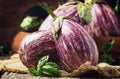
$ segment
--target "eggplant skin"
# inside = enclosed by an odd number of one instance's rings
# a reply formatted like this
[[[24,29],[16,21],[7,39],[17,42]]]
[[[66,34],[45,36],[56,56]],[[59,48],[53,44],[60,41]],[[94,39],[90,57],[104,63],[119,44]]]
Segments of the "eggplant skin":
[[[63,7],[59,7],[53,12],[58,16],[68,16],[75,20],[76,22],[82,24],[79,18],[79,14],[77,12],[77,5],[75,4],[70,4],[72,5],[67,5]],[[50,14],[43,22],[40,27],[39,30],[46,30],[51,29],[52,25],[53,27],[53,22],[54,20]]]
[[[104,3],[97,3],[93,4],[91,11],[92,15],[92,20],[90,24],[89,25],[85,25],[85,29],[92,35],[90,36],[96,37],[111,36],[120,36],[120,19],[115,12],[108,4]]]
[[[63,68],[69,72],[71,72],[76,69],[82,64],[88,61],[89,61],[93,64],[91,65],[96,65],[98,63],[98,59],[99,55],[98,50],[96,44],[94,40],[88,32],[81,26],[77,23],[71,20],[65,19],[63,20],[63,24],[59,33],[59,35],[58,40],[57,38],[55,42],[56,44],[56,49],[59,57],[62,64]]]
[[[55,41],[54,41],[52,33],[51,33],[47,31],[44,31],[40,30],[42,31],[37,31],[30,34],[25,37],[22,41],[18,51],[20,58],[22,62],[26,67],[31,68],[31,67],[36,68],[38,63],[38,61],[41,57],[45,55],[49,55],[50,57],[50,61],[58,62],[59,60],[56,50],[55,43]]]

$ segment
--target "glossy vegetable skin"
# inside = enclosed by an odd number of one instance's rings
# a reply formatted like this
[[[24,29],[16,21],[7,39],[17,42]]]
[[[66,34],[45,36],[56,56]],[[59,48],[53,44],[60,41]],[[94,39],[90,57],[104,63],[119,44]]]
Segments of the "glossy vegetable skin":
[[[91,11],[92,19],[90,23],[85,25],[84,28],[90,33],[92,37],[98,37],[113,36],[120,36],[120,19],[112,8],[106,3],[101,2],[97,2],[93,4],[91,8]]]
[[[58,30],[55,29],[55,34],[54,32],[56,40],[55,42],[56,46],[56,48],[57,52],[59,57],[60,57],[60,60],[62,64],[62,67],[66,70],[70,72],[71,72],[76,69],[82,64],[88,61],[89,61],[93,64],[91,65],[95,65],[98,63],[98,59],[99,55],[98,52],[97,47],[92,37],[87,32],[84,28],[74,21],[69,19],[62,19],[64,20],[59,22],[63,24],[56,23],[58,24],[58,29],[56,24],[55,26],[54,24],[54,28],[57,28]],[[58,20],[54,21],[57,22],[57,21]]]

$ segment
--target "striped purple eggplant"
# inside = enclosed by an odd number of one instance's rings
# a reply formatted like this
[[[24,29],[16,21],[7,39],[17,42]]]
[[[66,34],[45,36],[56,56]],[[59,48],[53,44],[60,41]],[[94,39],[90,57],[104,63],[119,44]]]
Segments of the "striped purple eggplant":
[[[87,1],[83,4],[82,8],[81,6],[78,8],[78,12],[80,16],[80,18],[83,18],[87,23],[87,19],[89,22],[90,17],[91,18],[90,22],[85,24],[84,27],[91,35],[91,36],[95,37],[110,36],[120,36],[120,19],[116,14],[114,10],[106,3],[101,0],[102,1],[96,0],[85,0]],[[84,8],[88,8],[88,10],[86,9],[83,10],[83,6]],[[95,1],[97,2],[92,2],[91,4],[91,1]]]
[[[70,19],[61,19],[60,17],[56,19],[54,23],[54,28],[53,26],[54,31],[53,34],[55,38],[56,49],[61,62],[64,69],[70,72],[71,72],[76,69],[82,64],[88,61],[89,61],[93,64],[91,65],[96,65],[98,62],[98,56],[99,56],[98,52],[97,47],[93,39],[90,35],[84,28],[74,21]]]
[[[93,37],[108,36],[120,36],[120,21],[115,13],[109,6],[110,5],[105,4],[95,3],[92,7],[91,11],[92,15],[92,20],[90,24],[85,26],[85,28]]]
[[[81,24],[82,24],[79,18],[79,14],[77,12],[77,4],[81,2],[67,2],[67,3],[57,8],[54,12],[56,16],[68,16],[72,18],[77,22]],[[53,25],[54,18],[53,20],[53,18],[50,14],[43,22],[40,27],[39,30],[46,30],[50,29]]]
[[[50,57],[50,61],[58,62],[59,60],[58,56],[56,52],[55,44],[52,33],[48,31],[36,31],[38,32],[34,32],[26,36],[22,41],[18,51],[20,58],[22,62],[26,67],[30,68],[31,67],[35,67],[36,69],[38,62],[38,61],[41,57],[45,55],[49,55]]]

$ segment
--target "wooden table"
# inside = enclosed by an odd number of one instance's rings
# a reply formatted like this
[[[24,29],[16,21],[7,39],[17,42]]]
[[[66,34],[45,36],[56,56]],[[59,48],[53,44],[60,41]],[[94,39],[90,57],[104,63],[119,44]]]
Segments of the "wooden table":
[[[33,76],[29,74],[21,74],[13,73],[5,72],[1,77],[0,79],[120,79],[120,78],[112,78],[98,77],[44,77],[36,76],[38,77],[34,76]]]

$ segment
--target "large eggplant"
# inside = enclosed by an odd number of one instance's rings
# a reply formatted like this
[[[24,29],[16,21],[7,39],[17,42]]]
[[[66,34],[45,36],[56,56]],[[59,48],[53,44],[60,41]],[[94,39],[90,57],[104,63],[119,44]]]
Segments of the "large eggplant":
[[[80,16],[80,18],[81,18],[87,23],[84,26],[84,28],[92,35],[90,36],[96,37],[111,36],[120,36],[120,19],[112,8],[106,3],[101,0],[102,1],[98,0],[84,0],[87,1],[83,4],[82,5],[80,4],[78,8],[78,12]]]
[[[36,68],[38,63],[38,61],[41,57],[45,55],[49,55],[50,57],[50,61],[59,62],[59,59],[57,54],[56,51],[54,39],[52,33],[48,31],[44,31],[43,30],[35,32],[34,32],[26,36],[22,41],[18,51],[20,58],[22,62],[25,66],[29,68],[32,67]]]
[[[95,42],[91,36],[84,28],[74,21],[70,19],[62,17],[60,17],[55,20],[53,26],[54,24],[53,29],[53,33],[55,40],[56,48],[58,55],[60,58],[60,60],[62,64],[63,68],[69,72],[71,72],[76,69],[82,64],[88,61],[89,61],[93,64],[91,65],[96,65],[98,62],[98,56],[99,56],[96,44],[95,43]]]

